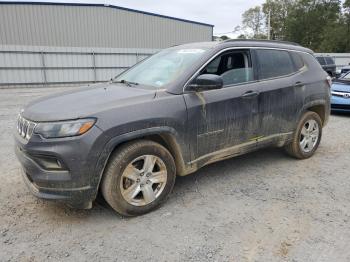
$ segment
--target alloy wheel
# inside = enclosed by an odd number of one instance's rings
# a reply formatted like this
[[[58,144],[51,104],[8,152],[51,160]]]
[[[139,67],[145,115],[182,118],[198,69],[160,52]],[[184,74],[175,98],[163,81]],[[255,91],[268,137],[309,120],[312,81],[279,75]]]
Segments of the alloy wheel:
[[[166,167],[164,163],[158,156],[152,155],[143,155],[135,159],[128,164],[121,177],[120,184],[121,193],[124,199],[130,204],[136,206],[144,206],[149,204],[159,197],[165,187],[167,180],[167,171]]]
[[[311,152],[313,150],[317,143],[319,138],[319,127],[318,123],[315,120],[311,119],[305,122],[303,127],[301,130],[300,138],[300,142],[299,142],[301,150],[307,153]]]

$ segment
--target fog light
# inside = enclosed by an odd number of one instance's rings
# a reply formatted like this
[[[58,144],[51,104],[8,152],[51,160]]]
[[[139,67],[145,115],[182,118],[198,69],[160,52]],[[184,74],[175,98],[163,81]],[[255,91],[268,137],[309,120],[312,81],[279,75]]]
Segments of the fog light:
[[[32,156],[33,160],[39,165],[43,168],[47,170],[65,170],[65,168],[62,162],[56,158],[55,157],[47,156],[43,156],[39,155],[41,156]]]

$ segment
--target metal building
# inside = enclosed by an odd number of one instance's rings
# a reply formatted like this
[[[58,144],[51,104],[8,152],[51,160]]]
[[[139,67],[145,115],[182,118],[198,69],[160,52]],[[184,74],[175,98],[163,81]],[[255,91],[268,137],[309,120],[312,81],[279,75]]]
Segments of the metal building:
[[[211,41],[213,34],[213,25],[161,15],[116,6],[95,4],[44,3],[16,2],[0,2],[0,86],[63,84],[105,81],[116,75],[130,66],[160,49],[179,44],[200,41]]]

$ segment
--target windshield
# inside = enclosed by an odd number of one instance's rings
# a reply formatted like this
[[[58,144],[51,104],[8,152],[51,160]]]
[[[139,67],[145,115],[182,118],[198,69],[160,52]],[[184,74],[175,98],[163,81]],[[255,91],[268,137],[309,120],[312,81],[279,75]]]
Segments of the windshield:
[[[113,81],[129,82],[130,83],[146,85],[154,87],[156,89],[164,86],[170,83],[175,80],[184,72],[190,68],[199,57],[201,57],[206,50],[204,49],[166,49],[154,55],[127,71],[116,77]]]
[[[350,80],[350,71],[342,77],[342,79],[349,80]]]

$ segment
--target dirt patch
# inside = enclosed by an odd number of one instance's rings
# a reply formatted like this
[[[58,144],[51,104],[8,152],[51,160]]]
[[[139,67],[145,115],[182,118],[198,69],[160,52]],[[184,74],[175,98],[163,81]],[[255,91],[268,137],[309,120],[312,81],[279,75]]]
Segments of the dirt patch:
[[[163,207],[149,214],[139,217],[128,219],[121,218],[106,205],[95,203],[92,210],[74,210],[57,203],[38,200],[29,193],[22,180],[20,173],[20,167],[14,155],[13,147],[12,132],[17,114],[22,106],[35,98],[62,90],[58,88],[50,89],[0,89],[0,261],[7,261],[273,261],[350,261],[350,178],[350,115],[332,115],[316,155],[308,160],[298,161],[287,156],[279,149],[264,150],[210,165],[187,177],[178,177],[173,193]]]

